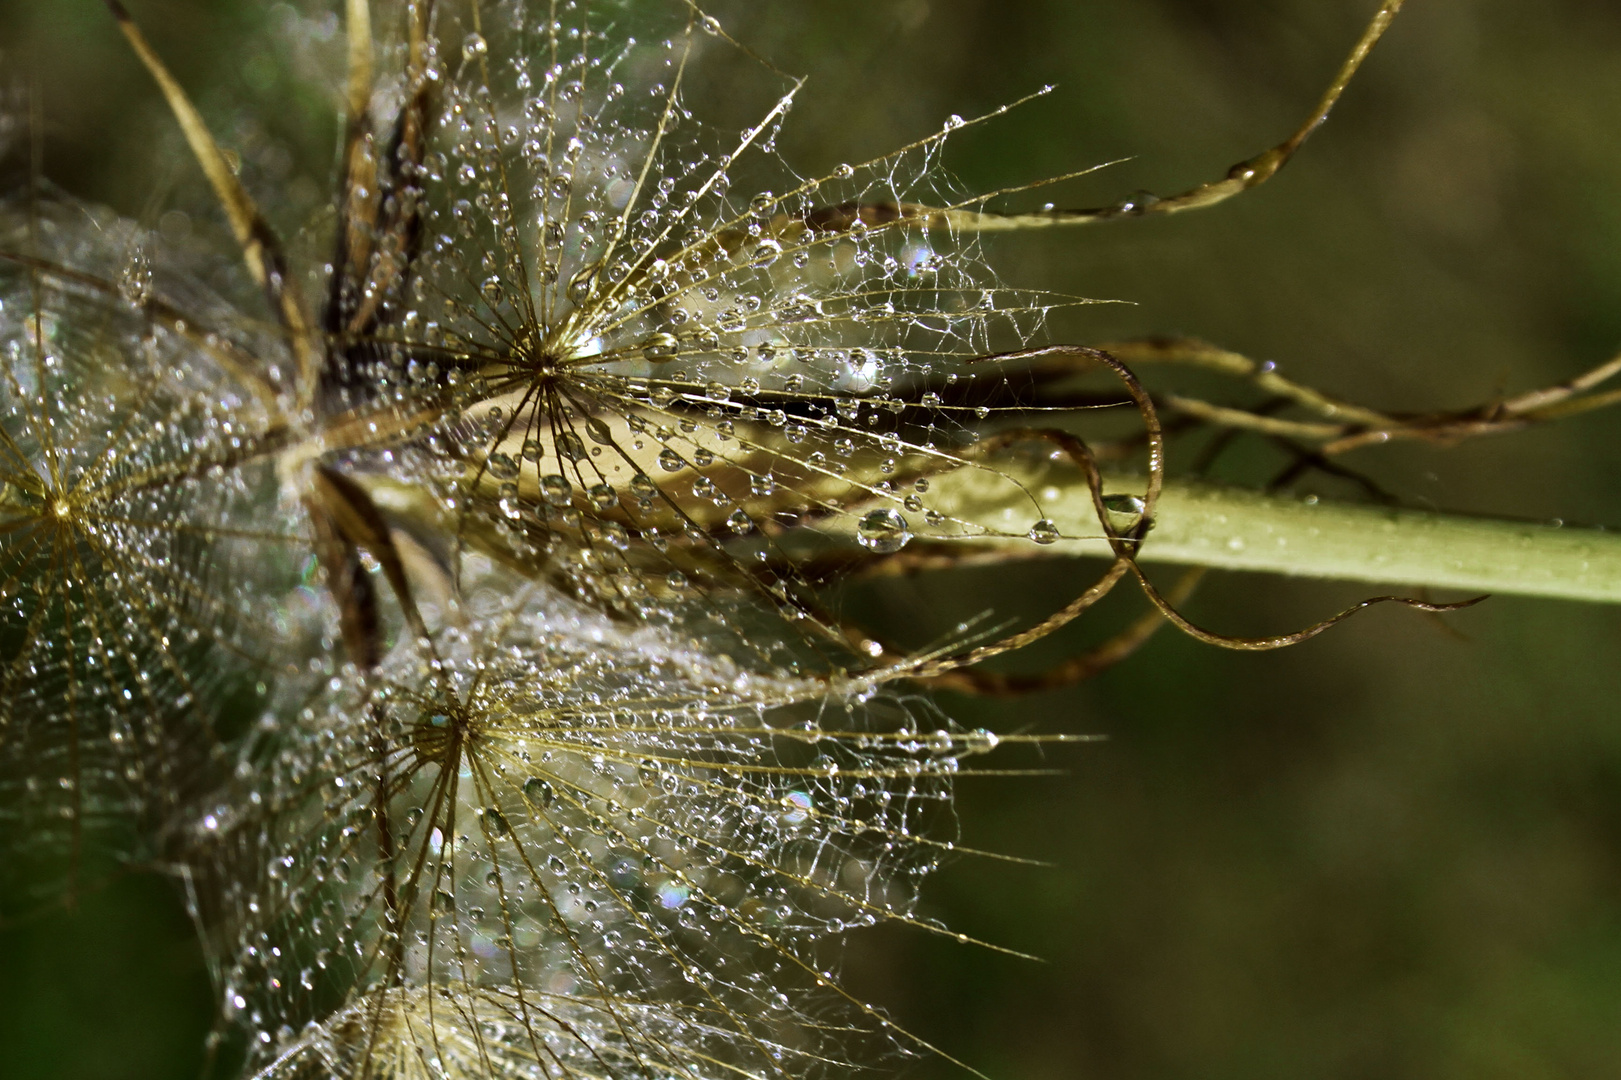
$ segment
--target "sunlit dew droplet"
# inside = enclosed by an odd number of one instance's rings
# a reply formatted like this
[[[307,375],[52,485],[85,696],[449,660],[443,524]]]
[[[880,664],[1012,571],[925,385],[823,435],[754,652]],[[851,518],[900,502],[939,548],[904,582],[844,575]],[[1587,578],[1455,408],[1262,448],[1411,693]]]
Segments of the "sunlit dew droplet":
[[[835,384],[836,389],[854,395],[870,394],[877,386],[883,370],[883,364],[874,353],[866,349],[854,349],[846,361],[841,361]]]
[[[745,511],[740,508],[731,513],[727,519],[727,525],[734,533],[741,534],[749,532],[753,526],[753,522]]]
[[[554,798],[554,789],[550,783],[539,777],[530,777],[525,782],[522,789],[524,797],[532,804],[543,809],[550,806]]]
[[[542,496],[547,503],[556,506],[568,506],[572,501],[572,486],[567,478],[558,474],[551,474],[541,478],[540,485]]]
[[[493,276],[486,279],[481,286],[481,292],[487,302],[492,306],[498,304],[502,297],[502,288],[501,279]]]
[[[769,473],[763,474],[750,474],[750,487],[751,493],[757,496],[769,496],[776,490],[776,479]]]
[[[1036,543],[1045,545],[1055,543],[1060,537],[1060,531],[1058,527],[1052,520],[1043,518],[1034,523],[1030,528],[1028,534],[1029,538]]]
[[[470,61],[475,60],[486,55],[488,51],[487,41],[480,35],[476,33],[471,33],[463,41],[462,54],[464,59]]]
[[[898,512],[888,508],[879,508],[867,512],[860,520],[857,527],[857,539],[862,546],[881,554],[898,551],[906,545],[912,537],[905,520]]]
[[[530,438],[523,441],[521,454],[524,459],[533,462],[541,460],[545,453],[543,444],[538,440]]]
[[[675,359],[679,345],[678,339],[669,333],[660,332],[651,335],[641,342],[640,348],[645,359],[654,363],[660,363]]]
[[[522,506],[520,498],[518,484],[511,482],[500,484],[497,494],[498,507],[502,515],[510,519],[519,519],[522,515]]]
[[[965,125],[965,121],[963,117],[957,114],[953,114],[948,117],[943,126],[945,130],[949,131],[959,129]]]
[[[661,468],[669,472],[675,472],[684,468],[686,463],[678,453],[670,448],[666,447],[658,454],[658,461]]]
[[[754,267],[763,268],[771,266],[780,256],[782,252],[782,247],[780,243],[769,238],[763,238],[758,240],[753,251],[749,257],[749,261]]]
[[[503,813],[496,807],[492,806],[486,809],[484,815],[484,821],[490,834],[497,837],[507,835],[510,831],[510,827]]]
[[[519,474],[521,466],[519,462],[507,453],[497,452],[489,455],[487,462],[488,473],[497,480],[508,480],[516,478]]]

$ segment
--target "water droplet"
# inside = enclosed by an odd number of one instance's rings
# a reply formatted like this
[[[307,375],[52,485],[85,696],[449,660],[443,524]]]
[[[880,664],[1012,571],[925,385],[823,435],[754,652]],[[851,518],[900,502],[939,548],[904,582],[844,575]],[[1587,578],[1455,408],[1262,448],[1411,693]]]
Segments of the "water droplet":
[[[465,38],[462,49],[462,54],[465,60],[471,61],[486,55],[488,51],[488,44],[482,36],[476,33],[472,33]]]
[[[572,503],[572,490],[571,485],[567,478],[558,474],[552,474],[541,478],[540,483],[542,495],[546,502],[555,506],[566,506]]]
[[[487,459],[487,468],[490,475],[499,480],[510,480],[516,478],[519,474],[521,466],[518,461],[506,453],[497,452],[489,455]]]
[[[1060,531],[1058,527],[1052,520],[1044,518],[1034,523],[1029,530],[1028,535],[1031,540],[1039,544],[1052,544],[1060,538]]]
[[[508,821],[497,807],[492,806],[486,809],[484,815],[484,820],[488,828],[489,833],[494,836],[505,836],[511,831]]]
[[[581,306],[591,297],[599,265],[594,263],[575,274],[571,279],[567,287],[567,296],[575,306]]]
[[[676,337],[668,333],[660,332],[651,335],[640,343],[640,347],[644,358],[650,362],[661,363],[674,359],[678,351],[679,343]]]
[[[879,553],[890,553],[902,549],[912,538],[904,518],[897,512],[887,507],[870,511],[861,518],[857,528],[857,539],[862,546]]]
[[[499,511],[506,517],[512,519],[517,519],[521,517],[522,511],[518,485],[512,482],[500,484],[497,494]]]
[[[500,277],[491,276],[484,281],[481,288],[482,293],[486,301],[492,306],[498,304],[502,298],[502,287]]]
[[[995,749],[1000,740],[998,735],[986,729],[980,728],[970,732],[964,739],[964,747],[966,752],[972,754],[985,753]]]
[[[1102,504],[1110,516],[1110,525],[1119,530],[1129,529],[1137,523],[1146,508],[1143,498],[1130,494],[1107,494],[1102,497]]]
[[[524,459],[534,462],[539,461],[544,455],[544,448],[541,442],[533,438],[524,440],[521,451],[521,455]]]
[[[604,445],[612,445],[612,440],[611,432],[606,423],[597,417],[589,417],[583,422],[588,436],[593,442]]]
[[[677,452],[667,447],[658,454],[658,462],[661,468],[669,472],[676,472],[685,467],[685,462]]]
[[[733,532],[741,535],[750,531],[753,527],[753,522],[745,511],[740,508],[733,511],[727,519],[727,525]]]
[[[578,462],[586,456],[587,451],[582,439],[575,432],[569,431],[560,434],[557,439],[557,450],[560,455],[572,462]]]
[[[750,481],[750,488],[752,493],[757,496],[769,496],[776,490],[776,482],[774,477],[769,474],[751,474]]]
[[[531,803],[542,808],[547,808],[552,804],[554,797],[554,791],[552,785],[539,777],[530,777],[524,784],[522,789],[524,797]]]
[[[762,238],[757,243],[749,258],[750,264],[761,269],[774,264],[781,254],[783,248],[777,241],[767,238]]]
[[[598,510],[607,510],[613,507],[618,501],[618,497],[613,487],[605,483],[599,483],[589,487],[586,493],[589,500]]]
[[[650,500],[658,494],[658,488],[652,478],[641,472],[633,476],[629,484],[631,493],[641,500]]]

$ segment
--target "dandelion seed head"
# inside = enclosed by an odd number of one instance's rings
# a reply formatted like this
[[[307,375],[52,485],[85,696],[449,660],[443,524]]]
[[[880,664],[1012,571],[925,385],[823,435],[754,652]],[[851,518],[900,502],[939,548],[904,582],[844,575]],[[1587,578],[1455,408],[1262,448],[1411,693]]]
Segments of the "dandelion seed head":
[[[959,203],[938,163],[954,122],[891,155],[806,178],[783,160],[775,145],[799,86],[739,47],[688,4],[653,0],[627,6],[506,4],[483,10],[480,22],[447,8],[439,40],[464,43],[440,68],[421,189],[423,252],[386,302],[399,316],[365,355],[371,378],[345,386],[327,408],[431,417],[387,463],[358,447],[349,464],[432,489],[456,523],[459,545],[535,565],[588,601],[639,619],[684,624],[769,667],[823,652],[823,669],[863,662],[838,629],[804,601],[808,586],[781,538],[804,523],[842,524],[851,542],[887,554],[905,544],[872,540],[858,525],[903,513],[898,484],[961,465],[987,414],[1018,403],[1002,372],[972,368],[981,355],[1025,344],[1064,299],[1002,287],[968,235],[953,235],[937,206]],[[893,537],[957,538],[1030,528],[960,520],[919,507]],[[759,112],[739,125],[701,119],[706,72],[724,71],[728,97],[760,100]],[[769,612],[775,634],[741,609]]]
[[[454,1026],[504,1014],[505,1045],[552,1039],[558,1016],[575,1016],[602,1035],[579,1043],[685,1070],[706,1059],[769,1072],[850,1050],[828,1042],[828,1023],[904,1049],[875,1013],[839,1001],[820,956],[832,934],[883,920],[911,921],[917,886],[945,853],[956,758],[977,746],[967,733],[918,734],[916,716],[896,698],[868,693],[864,702],[826,679],[752,674],[655,626],[627,626],[545,587],[497,577],[468,585],[505,597],[485,614],[446,623],[426,654],[406,643],[389,654],[374,680],[317,688],[294,736],[270,734],[245,749],[243,775],[268,796],[263,811],[199,830],[198,873],[226,873],[231,904],[215,914],[237,961],[228,981],[256,1013],[299,1031],[313,1021],[325,1040],[399,985],[443,1001],[484,1002],[471,1013],[450,1007],[439,1022]],[[344,960],[311,981],[328,990],[312,994],[301,977],[319,954]],[[374,1015],[369,1022],[386,1044],[390,1021]],[[318,1053],[317,1037],[304,1035],[298,1053]],[[265,1061],[287,1049],[272,1039]],[[333,992],[350,1005],[330,1013]]]

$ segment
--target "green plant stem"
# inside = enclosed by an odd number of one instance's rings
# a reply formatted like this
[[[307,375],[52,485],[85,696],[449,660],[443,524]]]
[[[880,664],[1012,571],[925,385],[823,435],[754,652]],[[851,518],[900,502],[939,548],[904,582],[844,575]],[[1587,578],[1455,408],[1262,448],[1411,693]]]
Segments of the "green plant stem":
[[[1138,558],[1143,563],[1169,563],[1419,587],[1621,603],[1621,532],[1305,499],[1190,481],[1168,481]],[[1065,538],[1043,549],[1016,536],[970,541],[985,546],[1067,554],[1108,556],[1082,472],[1064,462],[1001,471],[1024,484]],[[1014,506],[1008,484],[980,471],[965,469],[933,480],[932,503],[943,514],[1015,533],[1032,518],[1031,502],[1021,495]],[[1143,479],[1112,475],[1105,478],[1105,492],[1142,494]]]

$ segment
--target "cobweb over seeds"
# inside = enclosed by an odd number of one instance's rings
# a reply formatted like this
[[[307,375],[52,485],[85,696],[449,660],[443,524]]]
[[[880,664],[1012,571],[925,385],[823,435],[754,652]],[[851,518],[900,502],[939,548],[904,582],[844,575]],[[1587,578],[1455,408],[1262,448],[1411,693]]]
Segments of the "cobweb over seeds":
[[[184,324],[164,298],[177,287],[137,230],[90,208],[32,198],[0,207],[0,601],[6,609],[0,641],[0,807],[13,846],[6,873],[57,881],[33,857],[60,863],[71,887],[86,853],[134,855],[126,830],[159,822],[202,784],[217,743],[215,724],[224,700],[255,686],[267,643],[261,618],[290,565],[296,527],[279,505],[274,473],[256,458],[268,437],[269,417],[231,372],[233,343]]]
[[[401,646],[369,682],[319,675],[304,705],[276,708],[244,750],[236,775],[251,796],[227,798],[194,823],[195,868],[223,964],[226,1015],[249,1034],[254,1065],[277,1075],[386,1074],[387,1062],[410,1057],[427,1075],[800,1076],[874,1041],[905,1051],[918,1044],[837,988],[832,948],[844,930],[881,921],[911,922],[917,884],[949,849],[951,783],[963,759],[997,744],[989,733],[915,729],[929,716],[882,689],[890,675],[855,680],[761,676],[650,626],[630,629],[555,592],[502,574],[469,581],[469,609],[435,634],[430,647]]]

